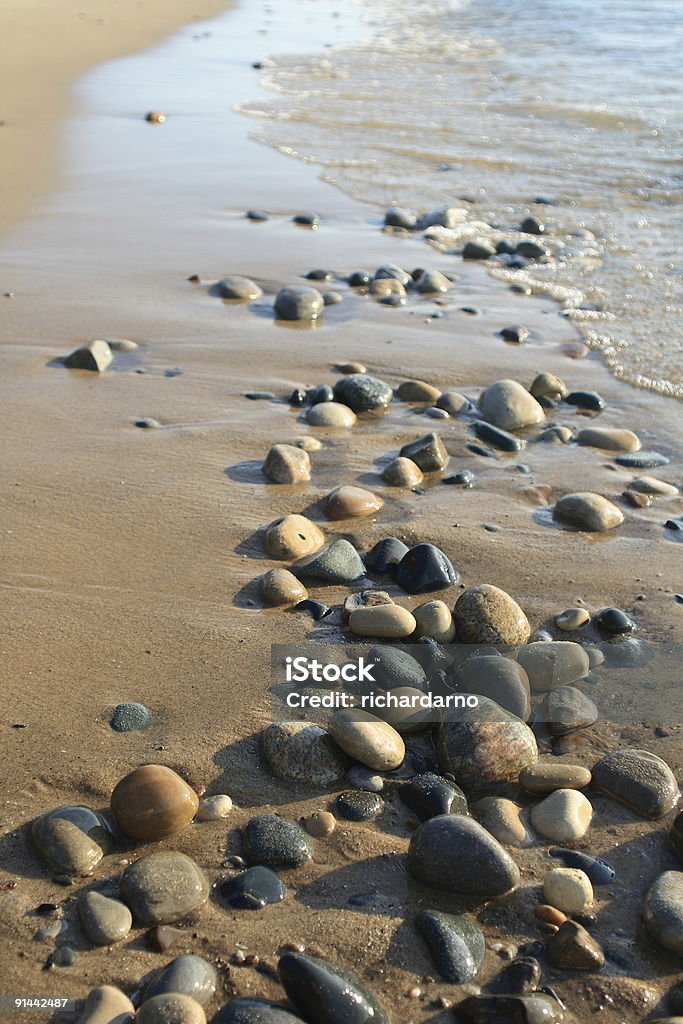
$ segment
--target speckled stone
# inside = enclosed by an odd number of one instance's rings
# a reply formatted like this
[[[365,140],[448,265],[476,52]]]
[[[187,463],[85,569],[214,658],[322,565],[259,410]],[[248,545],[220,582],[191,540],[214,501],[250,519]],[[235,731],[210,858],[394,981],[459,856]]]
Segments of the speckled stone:
[[[457,642],[462,643],[512,645],[525,644],[530,637],[530,626],[525,614],[517,603],[511,596],[499,588],[488,583],[466,589],[460,596],[454,607],[453,613]]]
[[[478,707],[458,709],[457,719],[441,722],[438,732],[437,750],[440,767],[453,775],[456,781],[465,791],[476,790],[491,784],[517,779],[522,769],[538,760],[538,751],[534,734],[526,724],[488,698],[480,696]]]
[[[234,275],[220,279],[217,284],[216,288],[221,298],[231,300],[246,302],[252,301],[260,297],[263,293],[261,288],[252,280],[246,277]]]
[[[334,385],[334,396],[336,401],[347,406],[357,413],[385,409],[391,404],[393,397],[393,389],[383,381],[366,374],[352,374],[341,379]]]
[[[441,471],[447,467],[449,457],[441,437],[437,433],[431,432],[419,438],[402,446],[398,455],[409,459],[413,462],[425,473]]]
[[[202,1006],[206,1005],[215,993],[217,981],[217,974],[214,966],[202,957],[195,955],[183,955],[168,963],[154,979],[150,982],[145,991],[145,1001],[157,996],[174,993],[189,996]]]
[[[242,836],[245,851],[251,865],[259,864],[272,868],[298,868],[311,859],[311,852],[304,832],[298,825],[275,814],[263,814],[252,818],[243,829]]]
[[[643,817],[660,818],[674,807],[680,796],[678,783],[669,766],[658,756],[648,751],[635,748],[616,750],[596,763],[592,768],[593,785],[601,792],[624,804],[635,813]]]
[[[580,839],[588,830],[591,821],[593,808],[589,800],[577,790],[557,789],[531,808],[531,822],[534,829],[542,835],[556,842],[566,842]]]
[[[310,459],[307,452],[292,445],[282,444],[276,444],[270,449],[262,467],[264,475],[274,483],[283,484],[293,484],[308,481],[310,477]]]
[[[643,907],[643,921],[650,935],[666,950],[676,956],[683,958],[683,872],[670,870],[660,874],[648,891]]]
[[[302,515],[290,514],[275,520],[267,529],[265,539],[265,549],[270,556],[279,560],[286,560],[297,559],[307,556],[320,549],[324,543],[325,538],[323,533],[318,526]]]
[[[373,645],[368,652],[367,660],[374,663],[374,677],[378,686],[386,690],[392,690],[399,687],[410,686],[427,693],[427,682],[424,668],[408,651],[387,645]]]
[[[351,790],[339,795],[335,804],[336,810],[339,816],[350,821],[360,822],[373,820],[380,814],[384,807],[384,801],[379,794],[360,790]]]
[[[592,777],[590,771],[583,767],[556,761],[539,761],[520,772],[519,780],[520,784],[528,793],[544,794],[552,792],[558,789],[582,789],[589,785]]]
[[[206,1017],[203,1009],[196,1000],[189,996],[175,993],[156,996],[144,1002],[138,1011],[135,1020],[136,1024],[206,1024]]]
[[[342,779],[348,767],[348,760],[324,728],[304,722],[276,722],[269,725],[261,735],[261,750],[270,769],[277,777],[296,782],[304,782],[314,786],[330,786]]]
[[[594,702],[578,688],[571,686],[561,686],[549,691],[544,701],[544,711],[550,731],[554,735],[561,736],[592,725],[598,718],[598,710]]]
[[[132,926],[132,914],[126,905],[117,900],[109,898],[95,891],[82,893],[78,902],[78,911],[81,925],[86,936],[91,942],[97,945],[111,945],[124,939],[128,934]]]
[[[297,953],[287,953],[279,960],[278,971],[281,982],[290,1001],[305,1020],[319,1024],[389,1024],[389,1018],[374,995],[355,973],[324,960]]]
[[[408,867],[413,876],[426,885],[449,892],[491,899],[513,890],[519,885],[520,875],[518,867],[502,846],[477,822],[467,816],[450,814],[432,818],[426,821],[413,833],[408,854]]]
[[[150,727],[152,720],[152,714],[146,706],[138,702],[127,702],[116,705],[110,720],[110,727],[115,731],[121,733],[136,731],[143,731]]]
[[[328,496],[326,504],[326,516],[333,520],[341,520],[349,518],[358,518],[373,515],[383,506],[383,500],[372,492],[364,488],[352,485],[341,485],[333,490]]]
[[[444,980],[452,984],[466,984],[475,978],[483,962],[485,954],[485,938],[480,928],[466,918],[433,910],[423,910],[417,916],[415,923],[418,931],[425,941],[437,968]]]
[[[169,924],[181,920],[196,910],[207,901],[209,888],[207,881],[199,866],[189,857],[183,854],[169,851],[158,851],[144,856],[125,869],[121,881],[121,895],[132,911],[136,920],[145,925]]]
[[[624,516],[620,509],[606,498],[598,494],[590,492],[577,492],[563,496],[555,505],[553,512],[555,519],[567,525],[589,532],[604,532],[623,524]]]

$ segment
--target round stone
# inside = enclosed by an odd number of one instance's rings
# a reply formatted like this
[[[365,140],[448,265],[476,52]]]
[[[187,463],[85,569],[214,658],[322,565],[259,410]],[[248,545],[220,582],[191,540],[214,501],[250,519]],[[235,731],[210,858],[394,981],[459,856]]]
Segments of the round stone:
[[[304,722],[276,722],[269,725],[261,735],[261,748],[265,759],[273,774],[280,778],[296,782],[303,782],[313,786],[330,786],[342,779],[348,767],[348,761],[324,728]]]
[[[467,242],[464,247],[462,255],[464,260],[486,260],[495,255],[496,251],[493,245],[487,239],[474,239]]]
[[[558,628],[566,632],[570,632],[579,629],[590,621],[590,613],[584,608],[578,608],[570,608],[558,614],[555,618],[555,623]]]
[[[244,848],[250,863],[264,865],[271,868],[291,868],[300,867],[311,858],[310,849],[304,833],[298,825],[275,814],[264,814],[252,818],[243,830],[242,835]]]
[[[286,887],[277,874],[266,867],[261,865],[256,865],[234,877],[223,882],[220,887],[220,893],[222,897],[228,904],[236,909],[245,910],[260,910],[267,906],[280,902],[285,898],[287,891]]]
[[[590,784],[592,776],[589,770],[580,766],[556,761],[539,761],[522,770],[519,777],[520,785],[529,793],[544,794],[552,792],[558,789],[582,789]]]
[[[359,822],[372,820],[380,814],[384,807],[384,801],[378,794],[360,790],[352,790],[339,795],[335,804],[338,815],[347,820]]]
[[[517,660],[528,675],[532,691],[539,692],[549,691],[558,686],[570,685],[579,681],[587,676],[590,670],[590,663],[588,655],[582,645],[569,641],[539,641],[525,646],[518,651]]]
[[[358,608],[351,612],[349,619],[349,627],[357,636],[398,639],[410,636],[416,629],[416,620],[408,610],[396,604],[387,604],[373,607]]]
[[[193,819],[197,811],[199,802],[197,794],[184,780],[171,769],[162,765],[146,765],[134,770],[117,783],[111,798],[111,810],[120,829],[128,838],[146,841],[156,841],[178,833]]]
[[[119,704],[115,707],[110,720],[110,727],[115,731],[121,733],[135,731],[144,731],[151,725],[152,715],[149,709],[143,704],[136,702],[127,702]]]
[[[268,603],[274,605],[283,605],[296,604],[308,597],[308,593],[304,585],[288,570],[280,568],[269,570],[261,579],[261,591],[263,599]]]
[[[253,281],[249,278],[237,275],[233,275],[220,279],[217,284],[216,288],[221,298],[228,300],[247,302],[252,301],[260,297],[263,293],[261,288]]]
[[[623,524],[624,516],[620,509],[606,498],[598,494],[590,492],[577,492],[563,496],[555,505],[553,512],[555,519],[562,523],[587,532],[604,532]]]
[[[373,280],[393,279],[399,281],[402,285],[407,286],[412,280],[411,275],[407,273],[404,269],[393,263],[388,263],[379,267],[375,273]]]
[[[453,287],[452,283],[445,275],[438,271],[426,269],[420,274],[415,283],[415,287],[419,294],[428,295],[439,293],[443,294],[448,291]]]
[[[444,601],[432,600],[422,604],[413,610],[413,615],[416,623],[415,638],[429,637],[439,643],[450,643],[454,640],[455,630],[451,611]]]
[[[376,771],[390,771],[399,767],[402,763],[405,756],[405,746],[400,734],[387,723],[373,715],[356,709],[338,711],[331,719],[329,725],[330,733],[340,748],[351,758]]]
[[[529,389],[532,396],[539,400],[544,398],[552,401],[559,402],[566,396],[567,392],[566,386],[562,380],[552,373],[542,372],[535,377]]]
[[[195,999],[189,996],[175,993],[155,996],[142,1004],[135,1017],[135,1024],[206,1024],[206,1018],[204,1010]]]
[[[443,551],[431,544],[418,544],[408,550],[398,565],[395,576],[396,583],[409,593],[423,593],[446,588],[456,583],[459,577],[450,560]]]
[[[330,811],[318,810],[304,819],[304,824],[307,832],[312,836],[316,838],[326,838],[334,832],[336,827],[336,819]]]
[[[634,452],[640,450],[641,442],[637,435],[628,429],[615,429],[595,427],[589,427],[579,431],[576,438],[578,444],[582,446],[588,446],[607,451],[628,452]]]
[[[145,1001],[160,995],[177,994],[189,996],[202,1006],[206,1005],[215,993],[217,981],[216,971],[212,964],[202,957],[194,955],[184,955],[170,962],[149,984],[145,992]]]
[[[420,484],[423,480],[423,474],[419,467],[410,459],[405,457],[399,456],[386,465],[382,473],[383,480],[391,486],[412,488]]]
[[[386,210],[384,222],[385,226],[399,228],[406,230],[411,230],[415,229],[417,222],[415,214],[410,211],[399,208],[392,208]]]
[[[383,503],[382,499],[367,489],[351,485],[341,485],[333,490],[327,498],[326,507],[326,515],[333,520],[341,520],[349,518],[358,518],[372,515],[382,507]]]
[[[233,808],[233,802],[229,795],[223,794],[217,794],[200,799],[199,806],[196,817],[196,821],[215,821],[224,819],[229,815]]]
[[[335,305],[343,302],[343,296],[340,292],[334,291],[326,291],[322,293],[323,302],[325,306]]]
[[[436,432],[431,432],[403,446],[400,450],[400,456],[411,460],[425,473],[442,471],[448,465],[449,457],[441,437]]]
[[[602,610],[597,614],[596,619],[597,624],[601,630],[610,634],[621,635],[631,633],[636,629],[636,625],[628,615],[620,609],[616,608],[607,608]]]
[[[122,940],[127,936],[132,926],[132,914],[126,905],[117,900],[109,898],[95,891],[91,891],[81,895],[78,902],[78,909],[81,925],[86,936],[91,942],[97,945],[110,945]]]
[[[506,431],[515,430],[542,422],[545,414],[541,405],[521,384],[513,380],[506,379],[497,382],[487,388],[480,397],[478,405],[484,418],[496,426]]]
[[[635,813],[643,817],[660,818],[675,806],[680,796],[678,783],[670,767],[658,756],[648,751],[635,748],[614,751],[595,764],[592,770],[593,784],[598,790],[625,805]]]
[[[647,893],[643,908],[643,921],[648,931],[661,946],[677,957],[683,957],[683,871],[666,871],[657,878]]]
[[[573,841],[581,838],[587,831],[590,825],[593,810],[590,801],[579,791],[567,789],[557,789],[531,809],[531,822],[535,830],[545,837],[557,842]]]
[[[308,435],[303,435],[295,438],[291,443],[295,446],[301,448],[309,453],[315,452],[321,450],[323,446],[322,442],[318,439]]]
[[[503,845],[517,847],[526,847],[532,844],[533,840],[521,817],[522,808],[509,799],[492,796],[482,799],[474,803],[471,808],[472,812],[480,823]]]
[[[135,1016],[135,1007],[129,998],[117,988],[107,985],[92,988],[85,999],[77,1024],[129,1024]]]
[[[486,900],[495,898],[513,890],[519,885],[520,875],[518,867],[499,842],[477,822],[463,814],[436,816],[427,820],[413,833],[408,854],[408,868],[415,878],[432,888],[465,895],[479,897]]]
[[[499,588],[488,583],[466,589],[457,600],[453,612],[453,619],[455,626],[458,643],[512,645],[525,644],[530,637],[530,626],[525,614],[511,596]]]
[[[415,379],[409,379],[401,383],[397,389],[397,396],[401,401],[431,404],[435,404],[441,395],[440,389],[423,381]]]
[[[283,484],[293,484],[308,481],[310,477],[310,459],[307,452],[295,446],[286,444],[277,444],[272,446],[261,468],[265,476],[274,483]]]
[[[314,405],[306,412],[306,420],[311,426],[337,428],[350,428],[356,423],[357,418],[354,412],[347,406],[331,400]]]
[[[354,973],[323,960],[297,953],[287,953],[279,960],[278,969],[280,979],[290,1002],[306,1021],[313,1021],[318,1024],[389,1024],[389,1019],[373,994]]]
[[[268,554],[275,559],[284,560],[290,560],[304,557],[320,549],[324,543],[325,538],[323,533],[318,526],[302,515],[292,514],[276,520],[266,529],[265,547]]]
[[[549,691],[544,702],[544,709],[549,728],[553,735],[561,736],[592,725],[598,718],[598,710],[594,702],[578,688],[571,686],[561,686]]]
[[[31,832],[34,845],[44,862],[56,873],[67,876],[85,876],[90,874],[108,849],[111,836],[102,818],[89,808],[77,805],[69,805],[52,810],[41,816],[33,823]]]
[[[365,568],[358,553],[352,544],[347,539],[342,538],[335,541],[322,551],[299,561],[291,568],[298,578],[315,580],[320,584],[346,584],[354,582],[362,578],[365,574]]]
[[[458,392],[453,390],[448,390],[441,393],[436,402],[437,407],[445,411],[451,416],[455,416],[468,408],[470,404],[469,400],[465,396]]]
[[[352,374],[340,379],[334,386],[334,396],[336,401],[347,406],[357,413],[385,409],[391,404],[393,397],[392,388],[382,380],[366,374]]]
[[[440,974],[450,984],[466,984],[475,978],[484,960],[485,954],[485,938],[480,929],[466,918],[433,910],[421,910],[415,921],[416,928],[425,941]]]
[[[288,321],[304,321],[311,322],[317,320],[324,307],[324,302],[320,292],[313,288],[302,286],[286,286],[277,293],[274,307],[277,318]]]
[[[375,279],[370,283],[369,290],[369,294],[383,299],[400,299],[405,300],[406,293],[404,285],[396,279],[390,278],[385,278],[381,279]]]
[[[466,791],[479,789],[495,783],[516,780],[523,769],[537,760],[538,752],[534,734],[526,724],[488,698],[481,696],[477,707],[458,709],[457,719],[441,722],[438,732],[437,750],[440,767],[453,775],[457,783]]]
[[[554,868],[546,873],[543,883],[543,896],[547,903],[569,915],[573,915],[586,913],[593,905],[593,888],[587,875],[582,870],[574,868]]]
[[[143,925],[169,924],[181,920],[196,910],[207,901],[209,889],[207,881],[198,865],[189,857],[183,854],[169,851],[159,851],[145,855],[125,869],[121,881],[121,894],[136,919]]]

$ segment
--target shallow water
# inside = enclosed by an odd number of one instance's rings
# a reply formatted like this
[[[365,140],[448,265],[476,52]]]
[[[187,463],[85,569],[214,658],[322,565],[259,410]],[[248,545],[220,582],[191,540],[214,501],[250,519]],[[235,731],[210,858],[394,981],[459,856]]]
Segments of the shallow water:
[[[682,195],[683,86],[679,72],[683,27],[679,0],[536,0],[474,0],[458,3],[433,1],[373,7],[369,42],[331,48],[313,57],[275,56],[269,60],[262,81],[273,94],[239,106],[261,120],[255,137],[292,156],[322,164],[324,177],[354,196],[382,208],[392,203],[421,210],[469,198],[469,219],[513,228],[528,210],[546,220],[559,244],[556,260],[529,273],[531,284],[558,297],[591,346],[600,350],[615,376],[660,393],[683,399]],[[534,204],[538,196],[553,200],[551,207]]]

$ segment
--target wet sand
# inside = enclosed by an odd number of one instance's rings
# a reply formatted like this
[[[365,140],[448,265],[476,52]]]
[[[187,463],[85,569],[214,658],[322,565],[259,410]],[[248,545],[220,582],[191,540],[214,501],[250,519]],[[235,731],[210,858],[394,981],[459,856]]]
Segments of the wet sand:
[[[245,141],[247,125],[228,113],[217,123],[210,107],[157,128],[104,112],[96,84],[94,109],[67,127],[66,138],[99,160],[70,167],[67,187],[43,204],[41,214],[5,233],[0,250],[2,297],[0,423],[5,446],[0,494],[3,524],[3,834],[0,840],[0,956],[5,991],[83,997],[92,985],[107,982],[132,991],[146,972],[164,961],[136,930],[120,949],[92,949],[71,929],[79,960],[70,970],[42,971],[50,947],[31,940],[40,922],[29,910],[44,901],[66,899],[67,919],[75,921],[74,891],[57,887],[32,851],[24,824],[46,809],[72,801],[103,808],[117,779],[139,764],[160,760],[211,792],[228,792],[239,807],[225,823],[194,825],[164,846],[190,853],[214,881],[226,853],[239,850],[235,830],[258,810],[275,807],[293,819],[328,802],[321,794],[276,783],[258,766],[257,735],[269,719],[270,643],[321,635],[305,615],[259,609],[253,580],[273,564],[263,554],[258,530],[286,512],[302,512],[366,550],[384,534],[429,541],[445,549],[467,584],[494,582],[518,599],[535,629],[581,596],[592,609],[615,603],[633,614],[643,637],[682,641],[683,619],[673,593],[680,590],[680,544],[665,537],[663,519],[683,512],[681,498],[628,512],[625,526],[600,540],[544,524],[523,491],[535,483],[618,496],[632,475],[595,450],[537,444],[515,459],[483,460],[466,451],[467,429],[458,419],[439,424],[398,403],[390,416],[347,433],[324,434],[309,486],[268,485],[258,467],[271,444],[309,432],[286,403],[247,402],[244,390],[268,388],[284,398],[296,385],[334,382],[333,363],[356,358],[391,385],[413,376],[470,393],[506,375],[528,384],[538,370],[554,371],[573,388],[598,389],[608,402],[600,426],[627,426],[673,461],[660,475],[681,485],[681,414],[677,405],[614,381],[595,357],[571,361],[561,348],[578,337],[551,302],[513,295],[478,267],[430,250],[421,239],[384,235],[366,209],[317,181],[313,170]],[[397,1022],[439,1017],[430,1000],[454,994],[453,986],[417,980],[435,972],[404,922],[406,908],[429,903],[429,894],[408,883],[402,858],[410,836],[409,815],[393,800],[376,826],[341,824],[331,840],[318,843],[315,862],[292,875],[294,894],[284,904],[253,915],[233,914],[211,902],[169,957],[193,951],[227,963],[238,941],[271,965],[282,942],[297,941],[357,970],[371,983]],[[409,267],[427,265],[459,276],[442,319],[424,319],[432,299],[393,311],[347,291],[314,330],[276,325],[265,308],[276,287],[319,265],[343,274],[389,261]],[[674,865],[662,822],[647,823],[593,794],[596,817],[582,848],[607,854],[620,873],[600,902],[599,942],[623,928],[627,947],[645,889],[658,872]],[[653,1010],[678,968],[646,943],[627,950],[635,967],[581,978],[549,970],[548,979],[579,1015],[603,1005],[606,1021],[636,1020]],[[437,485],[419,496],[382,487],[375,460],[429,429],[439,430],[452,456],[451,468],[473,468],[478,484],[471,492]],[[540,845],[514,854],[523,871],[523,892],[477,913],[489,940],[519,943],[538,938],[532,912],[548,856]],[[647,747],[681,771],[680,725],[663,716],[669,735],[657,739],[651,726],[594,726],[566,759],[588,766],[619,743]],[[386,504],[370,522],[326,523],[318,500],[341,481],[376,487]],[[52,361],[91,337],[132,338],[141,346],[100,377],[66,370]],[[268,293],[262,307],[228,306],[185,279],[195,272],[208,282],[228,273],[245,273]],[[261,969],[233,967],[223,973],[224,994],[281,996],[279,986]],[[147,733],[113,734],[107,722],[114,703],[141,700],[153,710],[154,724]],[[495,332],[520,321],[533,332],[524,347],[506,346]],[[375,890],[382,896],[372,913],[345,908],[350,896]],[[317,233],[293,226],[291,214],[313,207],[322,217]],[[274,212],[267,224],[249,224],[242,214],[250,206]],[[489,949],[482,979],[494,975],[503,962]],[[144,415],[161,421],[162,430],[139,430],[133,422]],[[118,873],[120,856],[112,855],[97,878]],[[563,409],[557,422],[584,425],[575,410]],[[108,84],[128,79],[127,68],[110,66]],[[171,54],[145,65],[152,79]],[[345,592],[327,589],[319,595],[338,604]],[[417,1003],[405,995],[419,982],[425,996]],[[455,909],[458,901],[438,896],[439,907]],[[481,308],[476,318],[459,311],[460,305]],[[524,477],[514,467],[521,460],[533,470]],[[454,602],[458,588],[439,596]],[[112,158],[124,140],[124,159]]]

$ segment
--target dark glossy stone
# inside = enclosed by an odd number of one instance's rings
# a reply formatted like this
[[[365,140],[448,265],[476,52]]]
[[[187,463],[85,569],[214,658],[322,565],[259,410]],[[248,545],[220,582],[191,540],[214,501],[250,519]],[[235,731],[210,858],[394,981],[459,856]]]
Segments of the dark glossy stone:
[[[356,288],[361,287],[366,287],[370,284],[371,276],[367,271],[361,270],[352,272],[348,279],[348,284],[352,287]]]
[[[112,835],[105,821],[100,815],[88,808],[80,805],[68,805],[50,811],[36,819],[32,827],[32,839],[41,857],[52,870],[66,876],[84,876],[90,874],[112,845]]]
[[[287,892],[286,887],[278,875],[266,867],[260,865],[251,868],[235,877],[220,883],[220,893],[223,899],[236,909],[260,910],[267,905],[282,901],[285,897]]]
[[[458,582],[459,575],[443,551],[431,544],[418,544],[409,550],[398,565],[395,578],[397,584],[410,594],[423,593],[446,588]]]
[[[540,235],[545,233],[545,225],[537,218],[533,216],[527,216],[522,222],[520,226],[520,231],[529,234]]]
[[[320,268],[316,268],[306,273],[305,277],[310,280],[329,282],[333,280],[334,276],[330,271]]]
[[[486,260],[495,255],[495,248],[486,240],[480,239],[478,240],[470,240],[464,246],[462,255],[464,260]]]
[[[398,647],[377,644],[368,651],[367,659],[369,663],[374,663],[373,675],[378,686],[385,690],[390,690],[400,687],[410,687],[427,692],[427,678],[423,667],[411,653]]]
[[[468,814],[468,808],[467,798],[464,793],[456,784],[433,773],[429,772],[416,776],[399,789],[399,795],[402,801],[423,821],[437,816],[449,814]]]
[[[474,1024],[562,1024],[566,1017],[559,1002],[551,996],[543,993],[535,993],[530,995],[490,995],[470,996],[456,1006],[456,1011],[459,1019]]]
[[[498,459],[499,457],[495,452],[478,444],[470,442],[466,446],[467,450],[478,456],[488,458]]]
[[[303,388],[296,388],[291,393],[288,400],[289,405],[296,408],[306,405],[307,393]]]
[[[591,391],[572,391],[562,400],[567,404],[591,411],[599,412],[605,409],[606,404],[603,398],[597,392]]]
[[[518,995],[528,994],[536,990],[540,983],[542,974],[540,962],[534,956],[518,956],[506,965],[494,981],[491,987],[494,992]]]
[[[331,386],[326,384],[321,384],[309,389],[306,393],[306,398],[307,404],[312,405],[328,402],[332,402],[334,398],[333,390]]]
[[[472,428],[479,439],[494,446],[497,449],[508,452],[515,452],[520,451],[524,448],[526,443],[524,439],[516,437],[506,431],[492,425],[484,421],[479,420],[472,423]]]
[[[522,241],[516,246],[515,255],[528,260],[537,260],[548,256],[549,252],[543,245],[529,241]]]
[[[600,947],[585,928],[574,921],[569,920],[560,926],[559,931],[549,937],[546,943],[546,955],[548,960],[553,966],[565,969],[582,970],[601,970],[605,965],[605,957]]]
[[[365,563],[369,571],[377,575],[391,575],[409,549],[402,541],[394,537],[387,537],[377,542],[365,556]]]
[[[185,955],[177,958],[166,965],[147,987],[144,994],[145,1001],[159,995],[170,994],[180,994],[189,996],[202,1006],[206,1005],[215,993],[217,980],[216,971],[212,964],[202,957],[194,955]]]
[[[496,244],[495,248],[497,254],[502,255],[510,255],[514,254],[515,250],[515,246],[511,243],[504,239],[500,239]]]
[[[406,210],[392,207],[386,211],[384,221],[385,226],[399,228],[407,230],[415,230],[417,223],[417,218],[413,212]]]
[[[600,886],[610,884],[616,876],[616,870],[609,864],[600,858],[594,857],[584,852],[558,847],[550,848],[550,856],[560,859],[565,866],[582,870],[588,877],[593,885]]]
[[[212,1024],[303,1024],[301,1018],[282,1006],[257,999],[247,998],[238,998],[232,1000],[219,1009],[212,1019]]]
[[[277,396],[273,392],[260,390],[244,392],[243,395],[246,399],[253,401],[266,400],[276,400]]]
[[[485,954],[485,939],[480,929],[466,918],[432,910],[424,910],[419,913],[415,922],[417,930],[426,942],[437,969],[445,981],[454,984],[466,984],[474,979],[483,962]]]
[[[326,605],[313,599],[307,598],[295,605],[293,610],[300,611],[309,612],[314,621],[319,621],[331,614],[333,609]]]
[[[274,814],[264,814],[252,818],[245,827],[242,834],[244,847],[249,861],[253,864],[258,864],[273,868],[296,868],[310,860],[311,854],[306,835],[298,825]]]
[[[412,461],[425,473],[440,471],[447,465],[449,457],[441,438],[436,432],[431,432],[401,447],[399,455]]]
[[[254,222],[264,222],[269,220],[269,215],[263,211],[257,210],[250,210],[245,214],[246,218]]]
[[[680,812],[674,820],[670,834],[670,840],[672,845],[680,860],[683,861],[683,812]]]
[[[292,220],[295,224],[315,229],[319,226],[320,220],[319,216],[312,212],[305,212],[293,216]]]
[[[306,1020],[318,1024],[389,1024],[389,1018],[372,993],[356,974],[323,960],[296,953],[287,953],[279,961],[278,970],[282,984],[290,1001]]]
[[[505,340],[514,344],[520,344],[524,342],[529,335],[528,329],[522,325],[513,325],[502,328],[499,335]]]
[[[408,857],[408,867],[413,876],[426,885],[449,892],[491,899],[511,891],[519,885],[520,875],[518,867],[504,848],[477,822],[463,815],[448,814],[432,818],[424,822],[412,835]]]
[[[353,790],[340,794],[336,801],[336,813],[347,820],[359,822],[372,820],[380,814],[384,806],[384,800],[376,793],[360,790]]]
[[[594,618],[601,630],[606,632],[619,635],[632,633],[636,629],[636,625],[628,615],[620,609],[613,607],[602,609]]]
[[[615,456],[615,462],[622,466],[630,468],[656,468],[668,465],[670,461],[667,457],[656,452],[640,450],[642,451],[620,454]]]
[[[146,730],[152,724],[152,714],[146,706],[138,702],[128,702],[119,704],[115,707],[110,720],[110,727],[115,731],[121,733]]]
[[[592,769],[592,783],[597,789],[625,805],[637,814],[649,818],[659,818],[673,808],[679,799],[679,785],[669,766],[658,756],[648,751],[633,748],[614,751],[598,762]]]
[[[390,405],[393,399],[393,389],[383,381],[379,379],[366,374],[353,374],[340,379],[334,386],[334,400],[347,406],[357,413],[385,409]]]
[[[469,470],[462,470],[457,472],[457,473],[443,479],[443,483],[449,485],[453,485],[471,488],[474,483],[474,474]]]

